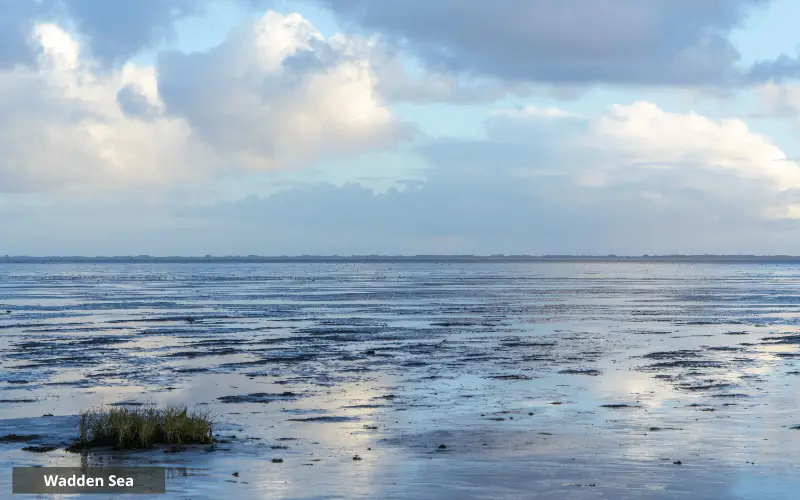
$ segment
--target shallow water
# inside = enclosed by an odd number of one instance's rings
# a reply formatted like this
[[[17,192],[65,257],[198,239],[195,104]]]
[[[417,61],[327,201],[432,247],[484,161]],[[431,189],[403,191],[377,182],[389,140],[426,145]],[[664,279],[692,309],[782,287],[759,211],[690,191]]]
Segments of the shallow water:
[[[29,443],[0,443],[0,491],[9,492],[11,465],[78,465],[82,463],[169,466],[168,498],[217,498],[224,492],[236,492],[239,498],[609,498],[792,499],[800,481],[794,470],[800,455],[800,399],[799,266],[770,264],[514,263],[441,263],[383,264],[0,264],[0,439],[9,433],[39,435]],[[32,444],[64,446],[76,435],[76,412],[100,404],[179,402],[212,410],[219,420],[218,435],[228,441],[215,451],[101,453],[84,457],[59,450],[41,454],[21,451]]]

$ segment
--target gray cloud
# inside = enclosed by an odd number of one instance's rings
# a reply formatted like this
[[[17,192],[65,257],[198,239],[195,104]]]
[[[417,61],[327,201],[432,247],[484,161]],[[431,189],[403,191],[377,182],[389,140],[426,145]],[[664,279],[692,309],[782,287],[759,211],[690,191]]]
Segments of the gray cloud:
[[[125,60],[145,47],[151,47],[174,36],[174,24],[178,19],[200,12],[206,0],[146,0],[124,1],[92,0],[61,0],[78,30],[88,37],[92,55],[105,62],[119,62]]]
[[[371,61],[377,80],[377,88],[386,99],[394,102],[401,101],[417,103],[432,102],[464,103],[487,102],[501,99],[509,95],[524,96],[532,94],[532,85],[522,82],[504,81],[492,78],[467,78],[445,72],[421,71],[415,75],[410,73],[407,64],[396,50],[391,47],[381,44],[369,48],[365,56]]]
[[[122,111],[126,116],[144,119],[153,115],[156,111],[155,107],[151,104],[146,95],[143,94],[141,90],[132,85],[128,85],[117,91],[116,99]]]
[[[35,53],[28,41],[36,18],[46,15],[50,7],[41,2],[25,1],[20,2],[13,0],[0,0],[0,7],[2,14],[0,18],[0,67],[10,67],[20,64],[27,65],[32,63],[35,58]]]
[[[738,67],[739,54],[727,35],[743,21],[751,10],[768,4],[771,0],[619,0],[611,1],[575,0],[567,2],[558,0],[414,0],[386,2],[375,0],[311,0],[326,6],[352,27],[378,33],[396,50],[412,54],[424,62],[430,72],[414,80],[392,65],[379,68],[379,88],[389,99],[419,102],[427,101],[478,102],[531,91],[522,83],[537,82],[578,86],[596,83],[675,85],[736,85],[798,77],[800,69],[799,59],[784,55],[744,68]],[[209,0],[145,0],[137,1],[67,0],[14,1],[2,0],[3,15],[0,19],[0,66],[31,63],[34,55],[28,41],[32,24],[38,21],[69,21],[87,40],[89,52],[106,66],[123,62],[144,49],[172,39],[177,20],[204,12]],[[236,0],[250,9],[279,5],[284,9],[296,7],[292,3],[260,0]],[[473,77],[496,78],[494,82]]]
[[[773,60],[766,60],[755,63],[746,73],[747,80],[757,83],[768,81],[780,82],[789,79],[793,79],[800,76],[800,58],[792,57],[782,54]]]
[[[32,26],[37,22],[71,22],[87,39],[89,52],[98,60],[108,65],[124,62],[144,48],[153,47],[173,37],[175,22],[182,18],[202,12],[207,0],[146,0],[124,1],[92,0],[53,0],[27,1],[1,0],[2,13],[0,20],[0,65],[31,64],[34,54],[29,43]]]
[[[587,0],[453,0],[388,2],[372,0],[317,0],[344,19],[371,31],[377,31],[396,46],[408,50],[437,71],[495,76],[508,80],[562,83],[691,84],[728,84],[741,81],[743,75],[735,68],[740,56],[727,37],[731,30],[739,25],[752,8],[766,5],[769,0],[621,0],[609,1]],[[756,72],[763,79],[772,72],[765,66]]]

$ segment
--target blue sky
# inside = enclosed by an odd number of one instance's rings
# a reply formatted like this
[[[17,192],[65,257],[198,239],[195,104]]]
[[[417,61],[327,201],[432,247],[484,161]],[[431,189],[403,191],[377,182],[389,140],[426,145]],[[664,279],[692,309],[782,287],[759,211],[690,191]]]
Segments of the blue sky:
[[[7,5],[0,33],[0,254],[99,255],[522,253],[634,254],[681,253],[798,253],[800,206],[800,40],[791,23],[800,17],[800,4],[789,0],[636,0],[551,2],[547,0],[446,0],[395,2],[364,0],[166,0],[157,3],[47,0]]]

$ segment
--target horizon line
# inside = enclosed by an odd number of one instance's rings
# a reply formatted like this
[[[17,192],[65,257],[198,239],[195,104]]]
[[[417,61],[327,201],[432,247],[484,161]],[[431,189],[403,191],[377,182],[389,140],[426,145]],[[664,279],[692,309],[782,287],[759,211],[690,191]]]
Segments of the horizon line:
[[[307,262],[322,261],[433,261],[450,260],[473,261],[573,261],[581,260],[592,261],[653,261],[676,260],[709,261],[732,261],[736,260],[753,261],[800,261],[800,256],[779,254],[760,255],[752,254],[652,254],[633,255],[599,254],[544,254],[540,255],[520,254],[436,254],[395,255],[383,254],[324,255],[305,254],[299,255],[220,255],[188,256],[175,255],[169,256],[141,255],[112,255],[102,256],[68,255],[33,256],[29,255],[10,255],[0,256],[0,262],[11,263],[86,262],[280,262],[303,261]]]

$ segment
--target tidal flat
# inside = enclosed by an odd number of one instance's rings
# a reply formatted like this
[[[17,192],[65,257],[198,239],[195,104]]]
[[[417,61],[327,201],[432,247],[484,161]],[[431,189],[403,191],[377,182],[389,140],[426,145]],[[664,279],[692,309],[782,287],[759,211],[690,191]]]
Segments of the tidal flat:
[[[11,492],[11,466],[33,465],[163,466],[170,468],[165,498],[213,499],[234,493],[239,500],[271,498],[592,499],[795,499],[800,480],[800,265],[775,263],[517,263],[441,262],[414,263],[104,263],[0,264],[0,469],[0,491]],[[78,435],[78,413],[100,405],[138,407],[148,405],[185,405],[214,415],[216,446],[157,447],[153,449],[75,453],[65,450]]]

